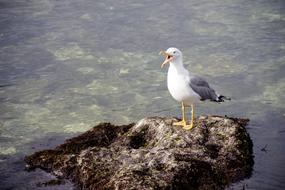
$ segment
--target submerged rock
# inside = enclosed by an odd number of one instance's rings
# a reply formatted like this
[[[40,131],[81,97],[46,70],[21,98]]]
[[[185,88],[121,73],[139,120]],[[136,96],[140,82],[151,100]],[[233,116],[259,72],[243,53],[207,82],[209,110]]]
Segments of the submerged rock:
[[[83,189],[203,189],[222,189],[231,183],[250,176],[252,169],[253,162],[252,151],[252,142],[245,128],[248,121],[247,119],[243,119],[214,116],[201,116],[196,119],[195,128],[189,130],[185,130],[178,126],[171,125],[177,119],[173,118],[163,118],[157,117],[145,118],[134,124],[115,126],[109,123],[104,123],[99,125],[77,137],[68,140],[63,144],[57,147],[53,150],[46,150],[38,152],[26,157],[27,169],[41,168],[47,171],[53,172],[57,177],[70,179]]]

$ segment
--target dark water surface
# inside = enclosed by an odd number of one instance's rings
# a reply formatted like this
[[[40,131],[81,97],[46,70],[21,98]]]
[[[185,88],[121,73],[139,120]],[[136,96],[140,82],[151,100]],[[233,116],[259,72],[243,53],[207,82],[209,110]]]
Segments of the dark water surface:
[[[180,48],[184,53],[185,63],[192,72],[205,76],[218,91],[232,97],[232,102],[217,105],[212,103],[197,105],[198,114],[218,114],[239,117],[247,117],[251,120],[248,130],[254,142],[255,163],[252,177],[233,185],[228,189],[285,189],[285,32],[285,0],[184,0],[180,1],[96,0],[0,0],[0,156],[0,189],[73,189],[71,184],[48,187],[37,187],[36,184],[53,177],[39,170],[31,173],[24,172],[23,157],[35,151],[54,147],[65,139],[87,130],[99,122],[128,123],[151,115],[170,116],[180,116],[179,104],[170,97],[166,87],[166,69],[160,70],[160,64],[163,58],[158,55],[159,50],[174,46]]]

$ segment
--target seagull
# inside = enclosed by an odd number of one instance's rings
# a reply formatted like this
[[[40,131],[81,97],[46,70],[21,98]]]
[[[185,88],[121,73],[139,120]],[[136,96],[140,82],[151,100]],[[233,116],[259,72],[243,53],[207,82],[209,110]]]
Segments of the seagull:
[[[193,128],[195,110],[194,109],[194,104],[199,103],[197,102],[208,100],[216,102],[224,102],[224,100],[231,100],[227,97],[222,95],[217,94],[214,89],[212,89],[206,80],[201,77],[193,75],[187,70],[185,68],[183,64],[183,57],[182,52],[178,49],[173,47],[169,47],[166,51],[161,50],[159,54],[165,56],[165,61],[161,65],[161,69],[165,65],[169,63],[170,65],[168,70],[167,79],[167,86],[170,93],[173,98],[179,102],[181,102],[182,110],[182,120],[174,123],[174,125],[181,126],[185,129],[189,129]],[[191,106],[191,121],[188,125],[185,118],[185,107],[188,107]]]

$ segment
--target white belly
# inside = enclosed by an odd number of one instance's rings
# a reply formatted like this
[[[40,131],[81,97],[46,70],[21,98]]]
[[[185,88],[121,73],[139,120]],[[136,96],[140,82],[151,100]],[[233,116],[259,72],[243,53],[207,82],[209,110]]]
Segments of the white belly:
[[[173,98],[178,101],[183,103],[188,106],[199,101],[200,100],[200,96],[192,90],[190,86],[189,87],[189,82],[188,73],[187,73],[183,75],[177,75],[176,71],[170,68],[168,72],[167,81],[167,86],[170,93]]]

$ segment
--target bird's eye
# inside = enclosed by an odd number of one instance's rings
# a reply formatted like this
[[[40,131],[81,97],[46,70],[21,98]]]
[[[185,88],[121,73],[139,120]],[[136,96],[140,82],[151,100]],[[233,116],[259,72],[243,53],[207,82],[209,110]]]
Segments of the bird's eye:
[[[176,54],[176,51],[172,52],[175,54]]]

